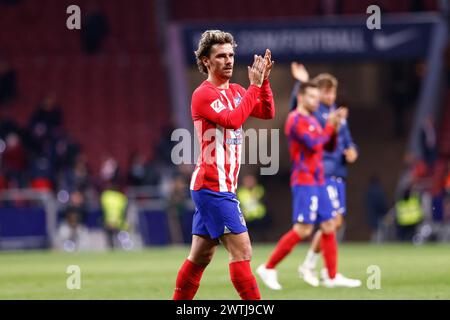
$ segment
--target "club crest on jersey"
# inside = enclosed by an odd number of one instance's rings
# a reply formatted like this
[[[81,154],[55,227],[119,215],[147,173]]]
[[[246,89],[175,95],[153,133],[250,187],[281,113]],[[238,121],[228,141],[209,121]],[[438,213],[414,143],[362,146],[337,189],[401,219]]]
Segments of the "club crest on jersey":
[[[241,133],[242,132],[241,129],[237,129],[235,130],[227,130],[227,133],[231,136],[226,139],[226,143],[230,145],[239,145],[243,143],[243,139]]]
[[[240,97],[242,96],[238,96],[234,98],[234,102],[236,107],[240,104],[242,98]]]
[[[216,99],[215,101],[210,104],[210,105],[215,112],[219,113],[226,108],[224,104],[219,100],[221,99]]]

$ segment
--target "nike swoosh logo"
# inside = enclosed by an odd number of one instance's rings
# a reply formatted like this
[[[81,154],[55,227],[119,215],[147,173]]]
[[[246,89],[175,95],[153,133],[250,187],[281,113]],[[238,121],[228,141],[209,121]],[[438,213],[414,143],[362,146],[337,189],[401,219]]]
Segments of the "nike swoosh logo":
[[[417,34],[416,30],[412,29],[408,29],[387,35],[382,33],[376,33],[373,38],[373,44],[376,49],[380,51],[384,51],[389,50],[400,45],[408,42],[415,38]]]

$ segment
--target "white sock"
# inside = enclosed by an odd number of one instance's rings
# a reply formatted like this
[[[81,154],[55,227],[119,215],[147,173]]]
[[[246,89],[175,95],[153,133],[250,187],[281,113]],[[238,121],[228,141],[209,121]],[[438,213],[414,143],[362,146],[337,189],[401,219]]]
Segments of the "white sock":
[[[320,254],[314,252],[313,250],[309,249],[307,254],[303,263],[303,266],[309,269],[315,269],[316,267],[317,261],[320,255]]]

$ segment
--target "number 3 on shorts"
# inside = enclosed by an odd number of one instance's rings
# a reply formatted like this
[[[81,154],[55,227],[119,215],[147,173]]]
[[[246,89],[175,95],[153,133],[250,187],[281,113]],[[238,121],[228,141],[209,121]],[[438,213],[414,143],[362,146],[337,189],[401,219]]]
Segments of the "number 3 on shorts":
[[[311,200],[310,211],[314,213],[316,213],[318,209],[318,198],[317,196],[313,196],[309,199]]]

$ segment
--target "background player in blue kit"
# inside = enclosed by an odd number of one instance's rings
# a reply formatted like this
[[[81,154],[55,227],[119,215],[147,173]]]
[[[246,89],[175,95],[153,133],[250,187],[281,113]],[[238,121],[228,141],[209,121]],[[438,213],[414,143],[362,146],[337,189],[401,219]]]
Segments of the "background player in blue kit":
[[[347,163],[353,163],[357,160],[358,154],[356,146],[352,138],[348,124],[347,118],[343,119],[338,132],[336,148],[332,151],[324,150],[323,161],[326,188],[328,196],[334,209],[334,219],[337,230],[343,226],[343,217],[346,213],[346,193]],[[322,73],[315,77],[312,81],[318,85],[320,96],[320,104],[314,116],[324,128],[330,113],[336,110],[336,102],[338,83],[337,79],[333,75],[326,73]],[[321,247],[320,249],[321,230],[319,229],[315,234],[310,248],[302,265],[299,266],[299,274],[309,284],[316,286],[318,282],[315,270],[318,259],[320,255]],[[291,96],[290,110],[296,107],[296,96],[301,84],[309,81],[309,75],[305,67],[301,64],[294,62],[291,65],[292,76],[297,80]],[[327,278],[328,274],[327,270],[322,270],[321,275],[322,279]]]
[[[313,83],[304,83],[301,87],[297,96],[297,108],[289,113],[285,127],[285,133],[288,139],[290,156],[292,165],[290,182],[293,199],[292,221],[293,227],[281,237],[267,262],[258,267],[257,273],[268,287],[274,290],[283,289],[278,281],[276,266],[290,253],[297,243],[311,235],[315,224],[319,224],[322,231],[320,238],[320,244],[329,276],[322,282],[325,287],[354,287],[361,284],[337,274],[337,246],[335,234],[336,230],[334,219],[335,211],[327,194],[323,171],[323,151],[328,148],[331,150],[335,148],[337,133],[342,122],[347,113],[345,108],[340,108],[331,112],[324,128],[312,114],[319,108],[319,90],[317,85]]]

